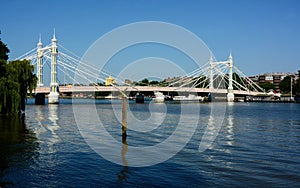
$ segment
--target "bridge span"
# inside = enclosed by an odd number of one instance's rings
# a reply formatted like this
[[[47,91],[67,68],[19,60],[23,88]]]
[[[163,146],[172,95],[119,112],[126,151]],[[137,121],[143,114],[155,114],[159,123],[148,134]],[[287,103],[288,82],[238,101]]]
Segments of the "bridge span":
[[[134,91],[143,92],[143,91],[148,92],[157,92],[155,91],[164,92],[168,92],[189,93],[220,93],[227,94],[229,90],[225,89],[219,89],[201,88],[179,87],[169,87],[147,86],[59,86],[59,92],[62,93],[75,93],[96,92],[111,92],[126,91],[130,92]],[[234,90],[233,89],[233,93],[237,95],[251,96],[255,96],[256,95],[261,94],[261,92],[252,91]],[[37,87],[34,92],[37,93],[42,93],[46,94],[50,93],[50,87]]]
[[[56,37],[54,33],[50,44],[43,46],[40,38],[35,49],[31,50],[18,58],[16,59],[26,59],[30,60],[32,64],[36,66],[37,84],[35,91],[36,104],[44,104],[45,96],[48,95],[48,104],[54,104],[59,103],[59,96],[63,93],[82,93],[105,92],[119,92],[126,95],[124,91],[147,92],[176,92],[184,94],[191,93],[207,93],[226,94],[227,101],[231,102],[235,100],[235,94],[238,97],[249,96],[253,96],[265,93],[263,89],[253,81],[233,64],[233,58],[230,51],[228,59],[224,61],[216,61],[212,55],[206,63],[191,72],[176,79],[168,83],[167,87],[145,86],[126,86],[125,78],[114,77],[118,80],[111,86],[96,86],[98,83],[105,82],[107,77],[113,76],[107,71],[93,65],[88,62],[84,62],[77,56],[62,46],[58,44]],[[50,82],[49,87],[44,85],[44,77],[43,68],[47,64],[50,68]],[[95,84],[95,86],[74,86],[76,85],[88,84]],[[57,77],[58,73],[63,74],[63,81]],[[72,83],[75,85],[67,86],[59,86],[68,83]],[[65,80],[66,76],[69,81]],[[62,50],[58,50],[59,46]]]

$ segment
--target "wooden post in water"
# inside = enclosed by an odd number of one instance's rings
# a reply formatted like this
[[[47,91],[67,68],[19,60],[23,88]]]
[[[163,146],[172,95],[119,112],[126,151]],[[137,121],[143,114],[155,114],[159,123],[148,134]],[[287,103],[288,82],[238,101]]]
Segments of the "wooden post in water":
[[[126,96],[123,95],[122,98],[122,143],[126,143],[127,129],[127,100]]]

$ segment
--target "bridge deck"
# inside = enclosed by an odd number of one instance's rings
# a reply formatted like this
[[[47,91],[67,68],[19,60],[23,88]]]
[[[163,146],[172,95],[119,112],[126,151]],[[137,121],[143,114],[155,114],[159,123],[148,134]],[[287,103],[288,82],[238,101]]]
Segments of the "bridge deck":
[[[227,89],[216,89],[200,88],[178,87],[166,87],[144,86],[116,86],[118,87],[110,86],[60,86],[58,90],[62,93],[70,93],[91,92],[116,92],[121,90],[122,91],[151,91],[156,92],[154,91],[167,92],[183,92],[214,93],[227,93]],[[245,95],[253,95],[262,94],[261,92],[247,91],[234,90],[234,94]],[[37,87],[34,92],[37,93],[49,93],[51,88],[47,87]]]

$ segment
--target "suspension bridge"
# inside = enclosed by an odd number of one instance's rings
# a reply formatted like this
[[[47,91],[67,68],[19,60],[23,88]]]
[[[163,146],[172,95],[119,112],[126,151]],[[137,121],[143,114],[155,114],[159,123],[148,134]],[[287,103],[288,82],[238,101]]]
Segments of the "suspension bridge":
[[[255,83],[239,69],[233,63],[233,58],[231,53],[226,61],[217,61],[211,56],[207,63],[186,75],[180,77],[170,81],[168,85],[164,87],[156,86],[135,86],[125,83],[125,79],[115,77],[117,83],[110,86],[100,86],[96,84],[100,82],[105,82],[106,78],[113,75],[107,71],[97,68],[88,62],[84,62],[76,55],[58,43],[54,32],[54,34],[50,44],[43,46],[40,35],[37,47],[17,58],[30,60],[32,65],[36,66],[37,86],[35,90],[36,101],[42,101],[36,103],[42,103],[45,99],[45,95],[48,95],[48,104],[59,103],[60,94],[65,93],[92,92],[119,92],[125,95],[125,91],[128,92],[134,91],[143,92],[168,92],[189,93],[217,93],[226,94],[227,101],[231,102],[235,100],[235,96],[253,96],[265,93],[263,89]],[[50,70],[50,86],[44,85],[44,69],[48,67]],[[59,74],[63,74],[63,82],[57,79]],[[67,78],[72,84],[65,85]],[[90,83],[87,86],[81,82]]]

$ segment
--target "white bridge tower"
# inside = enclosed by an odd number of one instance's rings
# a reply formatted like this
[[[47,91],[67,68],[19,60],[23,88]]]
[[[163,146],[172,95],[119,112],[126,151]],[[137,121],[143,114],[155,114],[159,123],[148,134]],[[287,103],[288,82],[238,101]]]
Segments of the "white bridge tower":
[[[232,78],[233,70],[232,72],[233,68],[233,62],[231,53],[231,51],[228,59],[229,67],[229,81],[228,86],[227,101],[229,102],[233,102],[234,100],[234,94],[233,89]]]
[[[227,93],[227,101],[229,102],[233,102],[234,100],[233,82],[232,73],[233,75],[233,62],[231,53],[231,51],[227,61],[214,62],[214,61],[211,55],[209,62],[210,60],[210,74],[209,89],[210,89],[212,93],[214,89],[214,71],[215,65],[222,64],[228,65],[229,67],[229,73]]]
[[[48,96],[48,103],[51,104],[58,104],[59,102],[59,93],[57,79],[56,81],[57,75],[57,41],[55,35],[55,31],[52,40],[51,52],[52,56],[51,63],[51,78],[50,89],[50,93]]]
[[[41,35],[40,35],[38,44],[37,45],[37,87],[42,87],[43,85],[43,61],[42,63],[43,52],[41,39]]]

